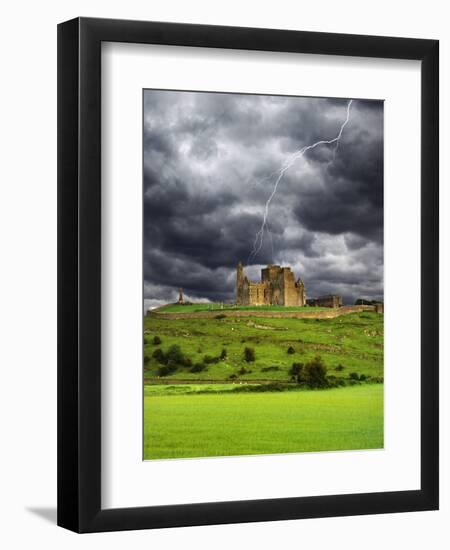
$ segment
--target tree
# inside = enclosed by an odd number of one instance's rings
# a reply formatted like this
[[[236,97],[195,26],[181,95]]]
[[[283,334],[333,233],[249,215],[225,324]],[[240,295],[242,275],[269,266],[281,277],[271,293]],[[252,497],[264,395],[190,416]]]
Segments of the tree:
[[[244,350],[244,358],[246,362],[254,362],[255,360],[255,352],[254,348],[246,347]]]
[[[307,385],[312,388],[321,388],[329,386],[329,382],[327,378],[327,369],[320,356],[316,356],[312,361],[306,364],[304,369],[303,378],[306,384]]]

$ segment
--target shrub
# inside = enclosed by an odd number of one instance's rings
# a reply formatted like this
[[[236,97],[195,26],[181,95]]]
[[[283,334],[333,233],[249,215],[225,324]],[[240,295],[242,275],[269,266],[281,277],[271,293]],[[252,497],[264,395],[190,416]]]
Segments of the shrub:
[[[205,364],[201,362],[198,362],[194,364],[190,370],[190,372],[196,373],[194,372],[200,372],[206,369],[206,365]]]
[[[153,352],[152,357],[156,359],[159,363],[164,364],[168,363],[167,362],[164,352],[163,353],[162,349],[158,348]]]
[[[240,375],[250,374],[252,371],[245,368],[246,367],[241,367],[241,368],[238,372],[239,376]]]
[[[166,364],[168,365],[163,365],[159,367],[158,372],[159,376],[166,376],[175,372],[177,368],[176,364],[171,361],[170,361]]]
[[[253,385],[248,384],[244,384],[230,390],[234,393],[247,393],[256,392],[258,393],[263,392],[284,391],[290,389],[287,384],[277,383],[269,383],[265,384]]]
[[[231,380],[233,380],[237,378],[237,374],[233,373],[234,374],[231,374],[228,378]]]
[[[223,348],[220,355],[220,359],[223,360],[227,357],[227,352],[226,348]]]
[[[226,318],[226,315],[224,314],[219,314],[214,316],[215,319],[220,319],[218,320]]]
[[[289,372],[292,376],[298,376],[302,371],[304,366],[303,363],[293,363],[291,368]]]
[[[331,387],[337,387],[344,386],[346,385],[346,381],[341,377],[330,376],[327,378],[328,382],[328,386]]]
[[[321,388],[330,387],[330,382],[327,377],[327,369],[320,356],[316,356],[313,360],[304,365],[301,363],[294,363],[291,368],[290,373],[294,379],[296,379],[299,384],[307,386],[311,388]]]
[[[355,372],[351,372],[349,375],[349,378],[352,380],[358,381],[360,379],[359,374]]]
[[[335,372],[336,371],[340,372],[344,370],[345,368],[342,364],[338,364],[335,368]]]
[[[176,364],[183,364],[184,359],[184,355],[179,345],[171,345],[168,349],[165,355],[166,355],[167,362],[171,361]]]
[[[152,341],[153,345],[160,345],[162,342],[161,338],[158,336],[154,336],[153,340]]]
[[[303,376],[307,385],[312,388],[319,388],[328,387],[327,373],[327,369],[320,356],[316,356],[313,360],[305,365]]]
[[[367,375],[363,374],[362,373],[359,377],[359,380],[362,381],[366,381],[368,379]]]
[[[144,357],[144,364],[148,364],[150,360],[150,356],[149,358],[146,354]]]
[[[160,364],[165,365],[171,365],[176,368],[180,366],[188,367],[192,367],[192,360],[188,357],[184,355],[179,345],[173,345],[169,347],[169,348],[165,354],[162,349],[158,348],[153,352],[152,357],[156,359]]]
[[[255,352],[254,348],[248,347],[247,346],[244,350],[244,358],[246,362],[254,362],[255,360]]]
[[[206,364],[214,364],[219,362],[220,358],[220,356],[215,356],[205,355],[203,358],[203,362]]]
[[[295,349],[291,346],[289,346],[287,350],[288,355],[289,354],[293,354],[295,353]]]

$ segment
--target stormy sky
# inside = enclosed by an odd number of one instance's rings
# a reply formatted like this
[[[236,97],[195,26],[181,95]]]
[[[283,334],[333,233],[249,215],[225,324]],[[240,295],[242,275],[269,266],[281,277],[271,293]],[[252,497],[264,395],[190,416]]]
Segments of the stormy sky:
[[[267,226],[260,252],[249,261],[256,234],[260,230],[266,202],[273,190],[278,171],[290,157],[303,147],[321,140],[330,140],[336,137],[346,117],[348,99],[320,98],[145,90],[143,135],[144,161],[144,309],[176,300],[181,286],[187,299],[232,302],[235,298],[235,272],[238,261],[242,261],[251,280],[259,280],[261,267],[273,263],[290,266],[304,281],[308,298],[330,293],[343,295],[344,303],[354,303],[356,298],[383,298],[383,102],[354,99],[350,109],[350,116],[338,145],[319,145],[297,160],[283,175],[268,210]]]

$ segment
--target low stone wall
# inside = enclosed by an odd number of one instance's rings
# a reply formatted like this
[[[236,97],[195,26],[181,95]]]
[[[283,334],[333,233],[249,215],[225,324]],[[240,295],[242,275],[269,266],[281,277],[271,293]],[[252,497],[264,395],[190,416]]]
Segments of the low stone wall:
[[[357,312],[372,311],[376,311],[376,306],[360,305],[358,306],[343,306],[335,309],[312,311],[295,311],[245,310],[222,310],[204,311],[184,313],[175,313],[152,311],[147,312],[147,316],[151,316],[166,319],[184,319],[207,318],[217,318],[217,316],[234,317],[251,317],[284,318],[328,319],[335,318],[340,316]]]

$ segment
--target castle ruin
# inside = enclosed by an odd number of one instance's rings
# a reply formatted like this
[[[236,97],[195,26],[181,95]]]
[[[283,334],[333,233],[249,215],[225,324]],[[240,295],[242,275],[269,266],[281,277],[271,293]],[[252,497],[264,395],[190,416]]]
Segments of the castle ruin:
[[[245,276],[243,266],[240,261],[237,268],[237,305],[272,305],[295,306],[306,306],[306,293],[303,281],[299,278],[295,282],[295,277],[290,267],[282,267],[278,265],[269,265],[261,270],[261,282],[252,282]]]

